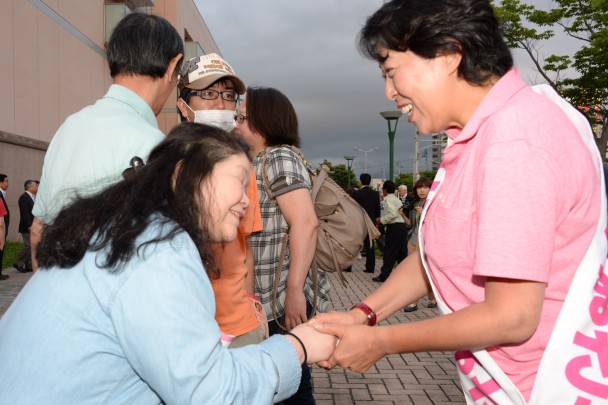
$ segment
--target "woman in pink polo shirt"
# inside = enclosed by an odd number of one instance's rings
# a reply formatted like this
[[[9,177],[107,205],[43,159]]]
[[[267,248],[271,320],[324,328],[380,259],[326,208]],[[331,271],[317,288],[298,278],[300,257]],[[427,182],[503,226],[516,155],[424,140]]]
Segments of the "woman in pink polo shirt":
[[[370,17],[362,30],[359,45],[364,54],[379,62],[385,82],[385,92],[423,135],[445,130],[450,138],[441,167],[421,216],[420,239],[423,255],[416,252],[403,261],[386,282],[347,313],[321,314],[313,321],[322,332],[335,334],[341,341],[324,367],[342,366],[362,372],[387,354],[426,351],[455,351],[465,397],[469,403],[587,403],[608,398],[607,372],[608,278],[602,267],[606,257],[606,213],[601,161],[586,120],[546,85],[531,89],[519,75],[488,0],[392,0]],[[362,325],[373,325],[429,292],[431,284],[443,315],[419,322],[370,328]]]

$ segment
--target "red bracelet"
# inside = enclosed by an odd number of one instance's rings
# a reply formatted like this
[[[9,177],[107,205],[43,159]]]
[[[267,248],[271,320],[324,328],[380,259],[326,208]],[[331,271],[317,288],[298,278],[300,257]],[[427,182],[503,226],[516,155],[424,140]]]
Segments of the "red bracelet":
[[[377,318],[376,314],[369,306],[364,303],[360,302],[349,309],[351,310],[356,308],[362,311],[366,314],[368,321],[368,326],[373,326],[376,324],[376,320]]]

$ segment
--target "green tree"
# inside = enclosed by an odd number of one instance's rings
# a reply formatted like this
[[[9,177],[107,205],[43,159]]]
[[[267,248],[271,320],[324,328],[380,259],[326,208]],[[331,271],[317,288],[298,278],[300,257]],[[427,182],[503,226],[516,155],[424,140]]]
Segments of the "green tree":
[[[406,185],[410,194],[413,190],[413,186],[414,182],[412,173],[401,173],[395,180],[396,187],[402,184]],[[432,180],[435,176],[438,170],[431,170],[429,171],[419,171],[420,178],[428,178]]]
[[[413,189],[413,174],[411,173],[400,173],[395,179],[395,183],[396,187],[403,184],[407,186],[409,192]]]
[[[554,0],[555,7],[548,11],[541,10],[517,0],[503,0],[494,7],[497,16],[502,23],[507,42],[510,47],[522,49],[529,55],[542,78],[561,95],[585,113],[596,133],[600,132],[600,136],[595,139],[601,154],[605,157],[608,140],[608,0]],[[546,56],[540,52],[543,42],[555,36],[555,28],[580,42],[581,48],[572,55],[560,55],[554,54]],[[576,74],[568,74],[573,70]]]
[[[329,177],[333,179],[337,184],[345,190],[347,190],[348,184],[348,170],[346,164],[341,164],[335,165],[325,159],[322,165],[326,165],[330,170]],[[351,169],[350,176],[350,182],[351,188],[357,185],[358,183]]]

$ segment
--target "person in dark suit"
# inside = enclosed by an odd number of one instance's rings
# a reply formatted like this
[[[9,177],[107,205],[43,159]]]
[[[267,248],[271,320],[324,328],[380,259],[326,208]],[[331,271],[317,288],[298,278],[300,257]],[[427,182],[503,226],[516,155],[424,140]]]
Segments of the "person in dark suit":
[[[10,211],[7,203],[5,198],[6,191],[9,185],[9,180],[7,174],[0,174],[0,202],[3,206],[1,211],[7,213],[3,216],[4,224],[4,243],[0,250],[0,280],[4,280],[10,277],[2,274],[4,245],[7,240],[8,231],[10,220]]]
[[[30,230],[34,217],[32,213],[32,210],[34,206],[35,198],[38,188],[38,181],[34,180],[27,180],[24,184],[25,191],[19,198],[18,202],[20,214],[20,218],[18,230],[22,237],[24,244],[19,257],[15,263],[14,267],[20,272],[24,273],[32,271],[30,236]]]
[[[366,173],[362,173],[360,176],[360,181],[362,185],[362,188],[354,193],[354,198],[364,209],[370,218],[374,223],[378,224],[380,220],[380,202],[379,193],[369,187],[371,180],[370,174]],[[373,245],[367,236],[364,243],[364,252],[366,259],[366,263],[365,272],[374,273],[375,269],[375,251]]]

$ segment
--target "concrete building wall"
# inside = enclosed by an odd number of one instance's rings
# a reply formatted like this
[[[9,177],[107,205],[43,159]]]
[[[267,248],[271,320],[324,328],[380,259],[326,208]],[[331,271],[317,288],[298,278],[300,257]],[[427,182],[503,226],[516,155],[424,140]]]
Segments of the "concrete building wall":
[[[112,82],[105,54],[105,3],[121,3],[115,0],[1,0],[0,5],[0,106],[0,173],[8,174],[10,183],[7,199],[11,213],[9,240],[20,241],[17,226],[19,219],[17,200],[23,192],[23,182],[28,179],[40,179],[44,155],[49,142],[63,121],[69,116],[103,96]],[[193,0],[127,0],[131,9],[163,16],[172,23],[184,39],[186,34],[199,43],[206,53],[220,52]],[[158,119],[160,129],[167,134],[179,121],[175,104],[177,95],[175,91],[167,101]]]

